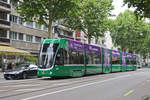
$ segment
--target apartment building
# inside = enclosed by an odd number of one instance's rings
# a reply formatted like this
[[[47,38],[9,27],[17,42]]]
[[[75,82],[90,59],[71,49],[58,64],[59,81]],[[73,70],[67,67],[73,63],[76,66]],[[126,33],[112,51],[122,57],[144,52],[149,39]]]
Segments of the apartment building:
[[[9,20],[11,9],[10,0],[0,0],[0,44],[3,45],[10,45],[10,41],[9,37],[7,37],[9,33],[10,27],[11,26],[10,19]]]
[[[11,6],[10,20],[11,24],[10,29],[9,36],[8,36],[11,41],[11,46],[16,48],[24,50],[34,54],[38,54],[39,52],[40,47],[40,43],[42,39],[47,38],[48,32],[47,34],[47,29],[46,27],[35,22],[24,22],[22,17],[17,13],[15,9],[18,4],[18,2],[10,2]]]
[[[43,25],[41,25],[35,22],[24,22],[22,17],[17,13],[15,9],[18,4],[18,2],[12,2],[9,0],[0,0],[0,44],[7,45],[8,45],[15,48],[27,51],[34,54],[38,54],[39,52],[40,47],[40,43],[42,40],[43,39],[47,38],[48,34],[48,28]],[[53,24],[53,38],[72,38],[73,40],[73,32],[67,28],[61,25],[59,25],[56,23],[57,24]]]
[[[23,18],[17,13],[15,9],[18,4],[17,2],[13,2],[10,0],[0,0],[0,49],[2,49],[2,47],[6,47],[6,46],[17,49],[27,51],[38,56],[40,48],[40,44],[42,40],[48,37],[48,28],[35,22],[27,22],[23,21]],[[62,26],[59,22],[53,24],[53,34],[53,38],[68,38],[73,39],[73,33],[69,28]],[[2,65],[6,64],[10,62],[11,62],[15,63],[24,61],[24,56],[18,56],[14,54],[15,55],[2,54],[0,50],[0,67],[1,69]],[[5,50],[4,48],[3,50]]]

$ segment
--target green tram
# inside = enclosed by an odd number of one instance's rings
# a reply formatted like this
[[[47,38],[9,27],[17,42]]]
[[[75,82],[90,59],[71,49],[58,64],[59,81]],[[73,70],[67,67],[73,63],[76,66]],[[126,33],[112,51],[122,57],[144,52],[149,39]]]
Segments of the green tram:
[[[80,77],[86,75],[103,73],[120,72],[128,71],[132,70],[136,70],[136,55],[130,54],[132,53],[127,53],[119,51],[107,49],[108,48],[103,48],[98,46],[87,44],[77,41],[63,38],[59,39],[46,39],[42,41],[41,48],[39,58],[39,66],[38,73],[37,73],[39,77]]]

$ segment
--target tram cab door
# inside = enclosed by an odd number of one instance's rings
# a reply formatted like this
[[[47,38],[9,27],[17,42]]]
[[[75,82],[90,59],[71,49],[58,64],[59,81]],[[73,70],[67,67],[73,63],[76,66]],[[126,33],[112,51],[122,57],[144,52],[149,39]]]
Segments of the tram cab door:
[[[59,50],[56,56],[55,65],[64,65],[64,58],[65,52],[63,48],[59,49]]]

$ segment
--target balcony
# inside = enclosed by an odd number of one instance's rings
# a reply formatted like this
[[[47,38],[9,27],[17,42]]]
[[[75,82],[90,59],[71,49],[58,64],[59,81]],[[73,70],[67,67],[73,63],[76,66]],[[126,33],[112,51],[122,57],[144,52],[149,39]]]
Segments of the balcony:
[[[0,45],[10,45],[11,43],[10,39],[0,37]]]
[[[9,29],[10,27],[10,22],[9,22],[5,20],[0,19],[0,28],[4,28]]]
[[[0,10],[8,12],[11,12],[11,5],[3,1],[0,1]]]

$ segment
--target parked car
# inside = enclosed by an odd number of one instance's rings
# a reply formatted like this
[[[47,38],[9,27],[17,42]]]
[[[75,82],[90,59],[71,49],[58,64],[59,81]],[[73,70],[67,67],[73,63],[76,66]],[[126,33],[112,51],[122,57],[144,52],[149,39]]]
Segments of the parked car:
[[[16,66],[18,67],[13,70],[8,70],[4,72],[4,77],[6,80],[15,79],[25,79],[33,76],[37,76],[37,72],[38,66],[33,64],[22,64],[18,66]]]

